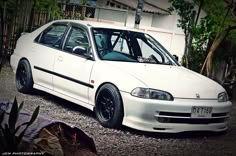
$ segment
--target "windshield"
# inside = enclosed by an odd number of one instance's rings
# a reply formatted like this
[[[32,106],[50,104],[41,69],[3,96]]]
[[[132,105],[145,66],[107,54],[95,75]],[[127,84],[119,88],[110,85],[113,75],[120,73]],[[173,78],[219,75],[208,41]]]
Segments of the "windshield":
[[[145,63],[161,64],[168,65],[178,65],[178,64],[172,57],[164,47],[153,38],[149,35],[144,33],[128,31],[126,30],[120,30],[100,28],[94,28],[93,31],[94,36],[97,50],[99,56],[101,60],[118,61],[130,62]]]

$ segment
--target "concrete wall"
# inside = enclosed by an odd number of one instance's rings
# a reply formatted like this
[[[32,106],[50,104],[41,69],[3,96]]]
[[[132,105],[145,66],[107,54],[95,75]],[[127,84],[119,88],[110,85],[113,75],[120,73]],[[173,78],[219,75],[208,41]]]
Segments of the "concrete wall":
[[[97,8],[95,12],[95,18],[101,19],[104,20],[113,21],[122,23],[122,25],[124,25],[124,21],[125,23],[127,19],[127,11],[124,11],[112,10],[108,8],[104,9],[100,8]]]

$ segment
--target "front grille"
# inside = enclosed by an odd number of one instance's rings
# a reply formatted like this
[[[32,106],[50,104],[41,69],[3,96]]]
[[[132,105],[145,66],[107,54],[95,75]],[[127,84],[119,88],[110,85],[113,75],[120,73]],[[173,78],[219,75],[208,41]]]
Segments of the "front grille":
[[[226,121],[228,119],[226,118],[216,118],[206,119],[202,119],[186,118],[187,119],[183,118],[171,118],[163,117],[159,117],[157,118],[158,122],[165,123],[180,123],[184,124],[182,123],[191,124],[203,124],[218,123],[222,123]]]
[[[187,113],[171,112],[159,112],[157,116],[156,114],[155,116],[158,122],[163,123],[171,123],[194,124],[206,124],[217,123],[221,123],[225,122],[228,118],[228,113],[213,113],[211,118],[191,118],[191,113]]]
[[[192,115],[189,113],[180,113],[166,112],[160,112],[159,115],[168,116],[178,116],[185,117],[189,117]]]
[[[212,117],[216,117],[227,116],[227,113],[214,113],[213,112]]]

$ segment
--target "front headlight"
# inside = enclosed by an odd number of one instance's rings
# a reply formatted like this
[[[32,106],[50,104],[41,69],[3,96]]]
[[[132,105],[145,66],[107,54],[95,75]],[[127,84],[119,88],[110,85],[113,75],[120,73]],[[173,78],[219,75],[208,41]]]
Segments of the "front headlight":
[[[223,93],[219,93],[218,96],[218,102],[225,102],[229,100],[228,96],[226,92],[221,92]]]
[[[169,93],[164,91],[151,89],[149,88],[135,88],[131,93],[132,96],[143,98],[149,99],[153,99],[164,100],[172,101],[174,100],[173,96]]]

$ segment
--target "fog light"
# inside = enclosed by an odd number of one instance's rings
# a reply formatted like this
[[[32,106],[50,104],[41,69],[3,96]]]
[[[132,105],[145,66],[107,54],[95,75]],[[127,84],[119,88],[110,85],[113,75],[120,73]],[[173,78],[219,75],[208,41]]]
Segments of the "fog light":
[[[163,123],[169,123],[170,122],[170,118],[158,117],[158,122]]]

